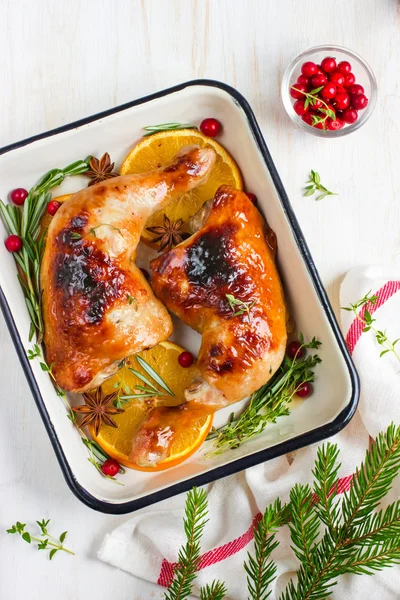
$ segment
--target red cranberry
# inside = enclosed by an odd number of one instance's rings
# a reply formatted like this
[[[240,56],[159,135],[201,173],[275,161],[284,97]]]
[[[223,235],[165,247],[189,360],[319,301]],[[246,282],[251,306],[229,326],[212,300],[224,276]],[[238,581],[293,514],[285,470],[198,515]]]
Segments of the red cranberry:
[[[326,73],[332,73],[336,68],[336,62],[335,58],[331,57],[327,57],[322,60],[321,64],[322,70]]]
[[[150,276],[147,270],[143,268],[140,268],[140,270],[147,281],[151,280],[150,279]]]
[[[325,130],[326,129],[326,125],[325,121],[321,121],[313,125],[313,127],[321,130]]]
[[[110,476],[113,477],[117,475],[119,471],[120,467],[119,463],[114,459],[112,458],[108,458],[103,464],[101,468],[104,475]]]
[[[316,89],[326,84],[327,82],[327,78],[325,74],[315,74],[311,79],[311,84],[313,89]]]
[[[348,91],[351,96],[354,96],[360,94],[364,94],[364,87],[358,84],[355,84],[350,86]]]
[[[293,107],[295,111],[299,116],[303,116],[308,110],[308,107],[305,107],[305,102],[302,100],[298,100],[294,103]]]
[[[344,111],[343,115],[343,119],[346,123],[351,124],[357,121],[358,117],[358,111],[354,109],[349,108]]]
[[[338,64],[337,69],[338,71],[344,75],[346,75],[351,72],[351,64],[347,61],[342,61]]]
[[[317,65],[317,74],[325,74],[323,70],[321,65]]]
[[[187,351],[183,351],[178,357],[178,362],[181,367],[186,368],[190,367],[193,363],[194,362],[193,355],[189,352]]]
[[[330,74],[329,79],[331,82],[335,83],[336,86],[343,86],[345,82],[345,76],[341,73],[337,71],[334,71],[334,72]]]
[[[218,120],[214,118],[206,118],[201,122],[200,127],[200,131],[205,135],[212,138],[217,136],[220,132],[222,128],[222,124]]]
[[[338,86],[337,89],[337,93],[346,93],[347,95],[348,91],[344,86]]]
[[[349,95],[345,92],[337,92],[336,96],[335,97],[335,105],[339,110],[343,110],[349,107],[350,103],[350,99]]]
[[[366,108],[368,104],[368,98],[363,94],[359,94],[352,97],[352,105],[354,109],[358,110],[362,110]]]
[[[61,205],[61,203],[53,200],[54,201],[50,201],[47,206],[47,212],[52,216],[54,216],[60,207]]]
[[[313,108],[313,109],[317,109],[317,110],[323,107],[323,105],[322,101],[316,98],[314,101]]]
[[[311,126],[313,125],[313,113],[309,112],[308,112],[302,116],[302,120],[306,123]]]
[[[22,241],[20,237],[16,235],[11,235],[5,239],[5,245],[6,247],[9,252],[16,252],[22,249]]]
[[[305,350],[301,343],[299,341],[295,340],[291,342],[290,342],[287,347],[287,356],[292,359],[297,358],[297,359],[302,358],[305,354]]]
[[[310,82],[310,78],[307,77],[303,75],[300,75],[297,80],[297,84],[301,84],[306,86],[307,87],[309,86]],[[296,85],[295,87],[297,87]]]
[[[22,188],[17,188],[10,192],[10,198],[13,203],[18,206],[23,205],[28,195],[28,191],[26,189]]]
[[[349,74],[345,75],[345,81],[344,85],[347,87],[348,87],[354,84],[356,80],[356,79],[353,73],[347,73]]]
[[[307,382],[303,382],[305,383],[302,383],[298,386],[296,391],[296,395],[302,398],[306,398],[310,396],[312,394],[313,390],[311,383]]]
[[[334,98],[336,94],[337,90],[336,84],[332,83],[327,83],[321,91],[321,95],[324,100],[328,100]]]
[[[247,196],[251,202],[255,205],[257,204],[257,196],[253,193],[246,193]]]
[[[291,97],[295,99],[299,99],[303,98],[304,100],[304,93],[301,92],[307,92],[308,88],[306,85],[302,84],[293,84],[295,85],[291,87],[290,92]]]
[[[313,62],[310,61],[306,62],[302,65],[301,70],[302,75],[306,76],[307,77],[311,77],[316,74],[317,74],[318,68],[317,70],[317,65]]]
[[[328,117],[326,122],[328,131],[329,130],[335,131],[344,127],[344,122],[343,120],[336,118],[334,121],[332,118]]]

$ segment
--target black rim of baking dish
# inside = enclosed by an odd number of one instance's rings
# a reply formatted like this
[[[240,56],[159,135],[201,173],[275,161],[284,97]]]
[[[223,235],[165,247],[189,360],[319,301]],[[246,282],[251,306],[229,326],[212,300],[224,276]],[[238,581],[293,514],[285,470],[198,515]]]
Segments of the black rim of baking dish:
[[[351,379],[352,391],[350,402],[332,422],[269,448],[264,449],[193,477],[137,499],[120,503],[102,501],[91,494],[77,481],[68,462],[51,421],[22,343],[9,306],[3,292],[0,287],[0,304],[20,361],[66,481],[72,492],[85,504],[91,508],[105,513],[116,514],[129,513],[190,489],[194,486],[200,486],[250,467],[325,439],[337,433],[347,425],[355,413],[359,398],[359,378],[343,338],[326,293],[290,203],[253,112],[247,101],[236,89],[219,81],[200,79],[186,82],[77,121],[9,145],[0,149],[0,155],[42,139],[79,127],[108,116],[179,91],[191,86],[205,86],[217,88],[229,94],[245,113],[248,123],[269,171],[303,259],[306,265],[318,297],[324,310],[344,359]]]

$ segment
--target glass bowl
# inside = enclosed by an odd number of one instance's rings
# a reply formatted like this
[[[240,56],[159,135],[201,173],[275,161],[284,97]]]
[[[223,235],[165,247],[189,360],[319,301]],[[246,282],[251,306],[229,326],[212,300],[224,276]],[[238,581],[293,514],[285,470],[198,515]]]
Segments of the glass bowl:
[[[377,85],[375,77],[369,65],[356,53],[344,47],[333,45],[316,46],[304,51],[300,54],[290,63],[285,72],[282,80],[281,89],[282,100],[285,108],[289,116],[295,124],[309,133],[321,137],[332,138],[347,135],[361,127],[368,119],[372,113],[375,107],[377,98]],[[345,60],[350,62],[352,66],[352,71],[356,78],[356,83],[363,86],[369,103],[365,109],[358,112],[359,116],[357,121],[352,124],[347,124],[341,129],[335,131],[318,129],[306,123],[302,119],[294,110],[293,105],[295,101],[290,95],[290,89],[296,82],[298,77],[301,73],[301,67],[304,62],[311,61],[319,65],[324,57],[333,56],[338,63]]]

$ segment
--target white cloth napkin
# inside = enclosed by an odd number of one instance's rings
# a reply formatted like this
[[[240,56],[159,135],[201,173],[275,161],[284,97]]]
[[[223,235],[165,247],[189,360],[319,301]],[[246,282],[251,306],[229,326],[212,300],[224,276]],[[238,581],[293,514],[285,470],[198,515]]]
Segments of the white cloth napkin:
[[[316,445],[297,452],[291,465],[285,455],[209,485],[208,492],[210,515],[202,540],[202,558],[194,590],[195,597],[199,596],[199,587],[217,578],[226,582],[231,600],[243,600],[248,597],[243,563],[249,551],[253,551],[252,524],[264,507],[279,496],[283,501],[287,501],[290,488],[297,482],[312,482],[311,471],[316,454]],[[400,425],[400,363],[389,353],[379,359],[381,348],[377,343],[372,332],[361,333],[352,313],[342,311],[342,328],[360,376],[362,392],[359,410],[347,428],[332,439],[340,448],[342,488],[348,487],[351,474],[362,459],[371,438],[393,421]],[[158,504],[151,509],[139,511],[105,537],[98,554],[100,559],[126,571],[139,578],[165,585],[169,582],[179,547],[184,543],[183,522],[183,511],[185,496],[181,495]],[[353,269],[342,282],[340,298],[341,307],[357,301],[370,291],[379,297],[373,316],[379,329],[386,329],[390,340],[400,337],[400,273],[375,267]],[[399,600],[400,567],[394,567],[374,576],[343,576],[332,594],[332,599],[358,600],[365,597],[382,600]],[[291,549],[287,528],[283,528],[278,535],[281,546],[272,554],[279,568],[271,600],[277,598],[296,569],[298,563]],[[388,502],[400,497],[400,479],[398,477]],[[164,592],[160,589],[160,599]]]

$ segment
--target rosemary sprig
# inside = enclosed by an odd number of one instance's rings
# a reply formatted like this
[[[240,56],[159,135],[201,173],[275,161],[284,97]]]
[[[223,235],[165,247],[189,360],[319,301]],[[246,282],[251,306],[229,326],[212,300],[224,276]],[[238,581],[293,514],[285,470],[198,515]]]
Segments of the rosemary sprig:
[[[329,443],[319,447],[313,473],[315,479],[313,487],[297,483],[290,492],[290,504],[283,505],[277,500],[266,508],[264,515],[254,529],[254,554],[249,554],[244,566],[247,576],[249,600],[265,600],[272,594],[271,583],[275,580],[277,567],[271,557],[272,552],[279,545],[274,536],[277,529],[288,524],[294,551],[300,563],[295,580],[290,581],[278,600],[319,600],[329,597],[338,578],[345,574],[362,574],[371,575],[386,568],[400,563],[400,500],[395,501],[385,509],[376,510],[380,503],[390,491],[394,480],[400,471],[400,427],[391,424],[386,431],[379,434],[376,441],[366,453],[364,461],[356,471],[350,491],[345,493],[342,501],[338,498],[337,474],[340,467],[338,462],[339,452],[337,445]],[[175,579],[164,596],[165,600],[180,600],[190,594],[194,578],[193,563],[182,549],[179,553],[179,574],[190,572],[191,580],[185,579],[187,595],[181,595]],[[207,500],[204,493],[199,499],[199,491],[194,489],[188,495],[186,513],[196,514],[196,508],[202,507],[204,520],[207,513]],[[201,598],[207,600],[214,598],[209,592],[213,587],[225,585],[216,581],[206,587]],[[188,545],[191,538],[191,529],[185,519],[185,531]],[[202,532],[200,527],[197,540],[199,545]]]
[[[129,370],[145,384],[144,386],[136,385],[135,390],[140,390],[136,393],[132,394],[130,388],[124,384],[122,385],[126,395],[118,395],[118,396],[114,403],[117,408],[122,408],[124,404],[133,399],[143,399],[158,396],[163,396],[168,395],[175,396],[174,392],[171,389],[158,373],[140,356],[135,356],[136,360],[145,372],[148,374],[152,381],[140,372],[134,369],[129,367]],[[113,386],[121,388],[121,387],[119,382]],[[161,391],[156,387],[155,382],[163,390]]]
[[[381,357],[388,353],[392,353],[400,363],[400,357],[395,347],[400,340],[400,338],[395,339],[393,342],[388,339],[386,330],[379,330],[372,324],[377,321],[372,316],[370,312],[367,308],[368,304],[375,306],[377,302],[378,298],[376,295],[371,295],[371,289],[366,295],[354,304],[352,304],[348,307],[341,307],[343,310],[354,313],[355,317],[362,323],[364,333],[371,331],[374,333],[377,342],[383,349],[380,353],[380,357]],[[361,316],[358,309],[365,307],[363,316]]]
[[[57,539],[50,535],[47,528],[50,521],[50,519],[36,522],[41,531],[40,537],[33,536],[32,534],[25,530],[26,525],[17,521],[10,529],[5,530],[9,534],[19,534],[25,542],[30,544],[33,542],[37,542],[37,550],[50,550],[49,556],[50,561],[58,551],[63,551],[71,555],[75,554],[74,552],[64,547],[63,544],[67,535],[67,531],[63,532],[58,539]]]
[[[310,196],[316,193],[317,191],[322,193],[316,198],[317,201],[324,199],[326,196],[337,195],[337,194],[330,191],[325,187],[321,183],[320,177],[319,173],[315,172],[316,171],[311,170],[309,178],[307,185],[305,189],[304,196]]]
[[[317,349],[321,343],[314,338],[310,343],[306,344],[302,335],[300,334],[301,345],[294,359],[285,358],[279,370],[271,380],[250,396],[249,404],[239,416],[232,413],[227,424],[217,429],[213,427],[207,439],[213,440],[213,446],[206,456],[211,456],[222,453],[226,450],[237,448],[246,441],[260,434],[269,423],[275,423],[279,417],[286,416],[290,413],[289,405],[298,388],[303,382],[314,382],[314,369],[321,360],[317,355],[310,355],[303,359],[297,358],[302,349]]]
[[[245,312],[249,315],[251,309],[255,304],[256,301],[250,302],[245,302],[236,298],[231,294],[226,294],[227,299],[230,307],[233,312],[233,316],[237,316],[241,315]],[[237,306],[238,310],[235,310]]]
[[[328,117],[334,120],[336,119],[335,112],[330,108],[328,104],[316,95],[323,89],[324,86],[319,87],[314,89],[309,92],[305,92],[299,89],[294,86],[290,88],[304,95],[305,96],[304,107],[306,108],[309,106],[316,106],[317,102],[321,102],[324,108],[317,109],[326,116],[320,117],[316,115],[313,115],[313,127],[317,124],[322,123],[325,130],[325,123]]]
[[[40,221],[48,203],[51,199],[50,190],[63,182],[66,176],[82,174],[89,169],[90,156],[85,159],[77,161],[62,169],[54,169],[48,172],[30,191],[22,207],[3,203],[0,199],[0,215],[9,234],[17,235],[21,238],[23,245],[21,251],[13,253],[18,269],[18,278],[23,290],[26,304],[31,320],[29,339],[31,341],[35,332],[39,344],[43,335],[43,321],[41,309],[41,293],[39,277],[40,266],[45,246],[43,236],[40,237]]]
[[[197,126],[175,122],[167,123],[156,125],[152,125],[144,127],[143,128],[147,133],[144,134],[144,138],[145,137],[152,135],[161,131],[165,131],[185,129],[193,129],[197,130],[198,128]]]

